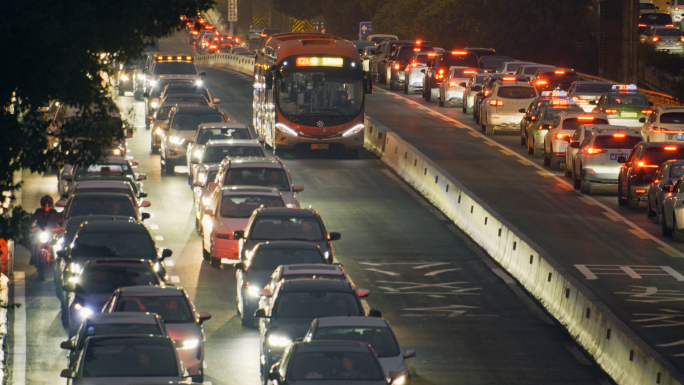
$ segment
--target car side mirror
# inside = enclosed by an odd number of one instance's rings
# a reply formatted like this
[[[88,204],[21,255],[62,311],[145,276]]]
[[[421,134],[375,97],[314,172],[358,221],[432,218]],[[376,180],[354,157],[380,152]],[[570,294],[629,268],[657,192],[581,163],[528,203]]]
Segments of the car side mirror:
[[[137,174],[136,180],[140,181],[145,180],[147,180],[147,175],[143,173],[139,173],[141,174]]]
[[[166,248],[162,250],[161,259],[163,260],[172,256],[173,255],[173,251],[170,249],[166,249]]]
[[[416,356],[416,354],[415,350],[406,350],[404,357],[405,359],[412,358]]]
[[[243,239],[245,235],[244,232],[245,234],[244,230],[237,230],[235,231],[234,231],[233,235],[235,239]]]
[[[330,232],[329,235],[329,240],[332,241],[340,240],[341,238],[341,234],[338,232]]]
[[[244,262],[239,262],[234,264],[235,269],[239,270],[243,270],[243,272],[246,268],[246,266]]]
[[[210,314],[206,312],[200,312],[199,315],[199,322],[202,323],[212,318],[211,314]]]
[[[214,104],[220,104],[221,102],[222,101],[218,98],[214,98],[213,101]]]
[[[296,192],[300,192],[304,191],[304,185],[302,184],[293,184],[292,189]]]
[[[151,122],[155,120],[153,116],[147,116],[146,119],[147,120]]]
[[[149,219],[151,217],[150,213],[141,213],[141,220]]]
[[[198,75],[200,76],[204,76],[206,75],[206,71],[200,71]]]
[[[598,104],[598,100],[592,100],[588,102],[590,103],[588,104],[592,105],[596,105]]]
[[[357,289],[356,291],[359,298],[365,298],[369,296],[370,292],[368,289]]]
[[[523,108],[522,108],[517,111],[520,113],[524,113],[527,111]]]
[[[145,198],[149,195],[148,194],[144,192],[140,192],[138,195],[139,198]]]
[[[62,349],[68,350],[72,350],[74,349],[74,345],[72,340],[69,340],[61,342],[60,347]]]
[[[72,175],[68,173],[62,173],[60,178],[66,181],[72,181]]]
[[[580,142],[578,141],[572,141],[574,142],[570,142],[570,147],[572,148],[579,149],[580,147]]]
[[[482,90],[482,87],[478,85],[473,85],[472,87],[471,85],[471,90],[475,92],[478,92]]]
[[[142,203],[141,201],[140,207],[142,208],[146,207],[150,207],[151,206],[151,202],[149,201],[143,201]]]
[[[372,308],[371,308],[368,313],[368,317],[378,318],[382,318],[382,314],[380,310]]]
[[[426,69],[421,69],[420,72],[424,74],[426,73]]]
[[[663,192],[672,192],[674,186],[670,185],[667,185],[662,188]]]
[[[617,163],[623,163],[621,164],[627,163],[627,157],[618,157],[617,159]]]
[[[68,378],[72,379],[76,377],[76,376],[75,372],[70,369],[63,369],[60,374],[60,377],[64,378]]]
[[[256,318],[265,318],[267,317],[265,311],[265,309],[261,308],[260,308],[255,311],[254,316]]]

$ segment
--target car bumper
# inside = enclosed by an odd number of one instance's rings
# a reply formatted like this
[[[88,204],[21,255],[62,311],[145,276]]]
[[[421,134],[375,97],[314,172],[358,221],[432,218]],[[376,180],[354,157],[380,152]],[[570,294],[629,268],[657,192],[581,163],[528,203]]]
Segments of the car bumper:
[[[237,240],[227,239],[214,238],[214,243],[212,248],[211,253],[212,258],[219,259],[226,259],[233,260],[238,263],[239,259],[239,249]]]
[[[449,89],[445,92],[445,96],[444,100],[448,102],[454,102],[461,103],[463,100],[463,89],[461,88],[452,88],[454,89]]]
[[[495,126],[501,126],[500,130],[505,130],[520,131],[520,123],[523,117],[523,114],[505,114],[497,113],[491,115],[488,123],[489,123]]]
[[[639,185],[631,185],[630,188],[630,192],[633,198],[634,197],[638,199],[636,200],[643,201],[647,201],[648,199],[648,190],[650,186],[651,185],[645,184],[641,184]]]
[[[648,136],[649,141],[654,142],[676,141],[678,141],[677,136],[678,132],[667,133],[663,132],[651,132]]]
[[[278,131],[276,133],[276,147],[279,149],[290,150],[288,149],[303,148],[325,150],[326,144],[328,149],[340,148],[350,150],[359,150],[363,148],[364,132],[362,129],[359,133],[347,136],[348,137],[338,136],[321,139],[309,137],[289,135]]]
[[[534,149],[537,150],[542,150],[544,147],[544,139],[546,135],[548,132],[548,130],[536,130],[533,132],[534,144]]]
[[[551,147],[553,151],[553,154],[558,156],[562,156],[562,160],[564,163],[565,154],[568,142],[564,140],[555,139],[551,139]]]
[[[625,127],[635,128],[639,128],[643,126],[643,125],[644,124],[639,122],[638,118],[626,119],[616,118],[612,118],[608,117],[607,119],[610,125],[627,126]]]
[[[417,74],[413,73],[409,73],[408,77],[407,78],[408,85],[413,86],[416,90],[424,88],[423,87],[423,75],[425,74],[419,73]]]
[[[584,179],[593,183],[608,184],[617,184],[620,167],[620,163],[615,165],[605,166],[599,166],[587,165],[583,167],[582,172],[582,176]]]

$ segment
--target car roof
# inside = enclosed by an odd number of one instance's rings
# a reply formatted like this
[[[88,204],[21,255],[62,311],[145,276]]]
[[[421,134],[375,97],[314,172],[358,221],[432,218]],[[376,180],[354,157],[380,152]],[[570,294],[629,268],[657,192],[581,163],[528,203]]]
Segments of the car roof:
[[[223,196],[234,195],[243,195],[247,193],[251,194],[255,194],[273,196],[279,196],[280,194],[279,190],[273,187],[247,186],[221,186],[220,190]],[[218,169],[218,166],[213,166],[209,169]]]
[[[352,292],[354,291],[350,283],[345,281],[326,279],[295,279],[282,282],[281,285],[281,291],[290,292],[315,292],[319,291],[334,292]]]
[[[231,169],[232,168],[264,167],[279,168],[283,168],[282,164],[278,158],[274,157],[230,157],[223,160],[221,164],[230,164]]]
[[[389,328],[388,322],[382,318],[361,316],[347,316],[343,317],[339,316],[337,317],[329,317],[319,318],[317,322],[318,327],[330,327],[347,326],[370,327],[384,327]]]
[[[173,347],[171,337],[167,336],[141,335],[137,334],[135,335],[112,335],[92,336],[88,337],[89,341],[88,343],[91,344],[96,343],[100,341],[113,340],[124,340],[122,339],[137,340],[143,342],[144,346],[145,345],[155,344],[153,345],[171,344]]]
[[[84,265],[84,270],[86,267],[99,266],[117,266],[140,267],[150,267],[151,261],[143,259],[133,259],[111,258],[104,259],[94,259],[86,261]]]
[[[225,128],[235,128],[248,129],[248,126],[245,124],[234,122],[215,122],[213,123],[203,123],[199,125],[199,129],[204,129]]]
[[[178,106],[177,109],[177,113],[183,112],[184,113],[192,113],[211,112],[215,112],[220,115],[220,111],[216,108],[214,107],[204,106],[196,107],[192,107]]]
[[[146,324],[157,324],[157,314],[146,312],[115,312],[113,313],[95,313],[89,316],[88,317],[88,325],[109,324],[127,323]]]
[[[80,180],[74,183],[74,189],[83,188],[110,188],[131,189],[131,184],[124,180],[86,180],[80,181]]]
[[[129,220],[113,220],[109,221],[105,220],[98,220],[91,222],[87,220],[84,224],[84,230],[96,232],[108,231],[115,232],[136,232],[143,231],[148,232],[144,224],[130,217]]]
[[[259,147],[260,145],[258,139],[213,139],[206,142],[206,147],[216,147],[233,146],[231,145],[238,146],[246,146]]]
[[[301,249],[318,250],[320,247],[316,244],[310,242],[302,241],[267,241],[258,244],[259,249]],[[295,266],[301,266],[300,264]],[[314,264],[313,266],[318,266]]]
[[[659,106],[655,109],[662,111],[660,112],[684,112],[684,107],[676,106]]]
[[[339,265],[315,264],[299,264],[295,265],[283,265],[282,271],[282,275],[307,274],[339,275],[344,275],[344,273]]]
[[[371,352],[370,346],[366,343],[355,341],[343,341],[321,340],[316,341],[302,342],[296,342],[295,345],[298,353],[321,352],[346,352],[367,353]]]
[[[563,111],[558,114],[561,118],[562,119],[566,118],[570,118],[582,116],[591,116],[599,118],[607,118],[601,113],[588,112],[580,111]]]
[[[119,293],[123,296],[173,296],[184,297],[185,295],[182,287],[175,287],[171,286],[167,287],[155,286],[131,286],[129,287],[123,287],[118,289]]]
[[[259,215],[268,216],[298,217],[318,217],[318,213],[314,209],[300,208],[261,208],[257,210]]]

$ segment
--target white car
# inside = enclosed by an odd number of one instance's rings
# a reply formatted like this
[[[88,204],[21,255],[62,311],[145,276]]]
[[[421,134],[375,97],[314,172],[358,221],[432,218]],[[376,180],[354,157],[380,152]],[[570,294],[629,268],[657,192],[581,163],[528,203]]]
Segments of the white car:
[[[593,131],[599,129],[605,131],[610,129],[617,130],[630,130],[625,126],[617,126],[598,124],[600,125],[582,125],[577,128],[575,132],[569,140],[569,144],[566,146],[565,159],[565,169],[567,177],[571,177],[571,171],[574,167],[574,158],[578,151],[578,148],[571,147],[573,142],[583,143],[588,134]]]
[[[518,69],[519,68],[524,65],[533,65],[538,63],[529,62],[511,61],[507,61],[509,62],[504,62],[499,66],[495,72],[497,73],[510,74],[515,74]]]
[[[592,113],[576,112],[562,112],[556,117],[544,139],[544,146],[542,154],[545,166],[549,166],[553,170],[559,170],[561,165],[565,160],[565,153],[568,140],[575,132],[578,127],[584,124],[608,124],[608,121],[603,114],[597,113]]]
[[[422,91],[423,85],[423,79],[427,70],[437,56],[437,52],[424,52],[422,53],[417,53],[414,57],[411,63],[407,65],[405,71],[404,93],[411,95],[417,91]]]
[[[261,157],[265,156],[263,149],[257,139],[221,139],[219,140],[211,140],[204,144],[195,147],[192,153],[189,153],[190,163],[188,178],[191,185],[196,179],[198,170],[200,165],[219,165],[224,158],[229,157]]]
[[[676,242],[684,242],[684,179],[680,178],[673,188],[669,186],[663,189],[668,194],[662,202],[662,219],[661,223],[663,236],[672,236]]]
[[[611,128],[605,130],[599,129],[591,131],[582,143],[573,142],[572,146],[579,149],[573,163],[573,168],[571,172],[574,188],[579,189],[585,194],[589,194],[592,184],[611,185],[616,185],[618,181],[618,175],[622,164],[618,162],[619,158],[627,158],[638,143],[642,141],[642,136],[633,130],[616,130]]]
[[[370,70],[369,64],[371,59],[376,55],[377,49],[377,45],[372,45],[374,46],[370,46],[364,47],[362,52],[360,56],[362,61],[362,66],[364,71],[369,72]]]
[[[477,74],[473,76],[469,79],[463,92],[463,100],[464,102],[462,106],[463,113],[468,113],[472,114],[472,111],[474,107],[475,96],[476,96],[478,92],[482,90],[482,84],[484,80],[489,74],[486,73],[482,74]]]
[[[519,125],[525,113],[520,111],[526,109],[534,99],[536,99],[539,95],[535,87],[528,82],[524,81],[518,81],[515,76],[510,76],[495,81],[490,94],[482,102],[480,108],[480,121],[482,129],[487,134],[493,134],[495,130],[519,131]]]
[[[684,21],[684,0],[670,0],[667,4],[666,11],[670,13],[673,22],[675,27],[682,28],[682,21]]]
[[[463,96],[468,82],[472,76],[481,73],[485,71],[479,68],[455,67],[451,67],[447,76],[440,86],[439,90],[438,103],[440,107],[450,107],[463,104]]]
[[[647,118],[641,118],[639,121],[645,124],[640,129],[641,134],[646,142],[652,142],[679,141],[684,141],[684,107],[661,107],[656,108],[654,112]]]
[[[519,67],[514,74],[526,76],[527,80],[531,80],[535,75],[535,74],[538,69],[547,70],[553,70],[557,68],[556,66],[547,65],[539,64],[526,64]]]
[[[595,106],[589,103],[594,100],[598,100],[605,92],[610,92],[612,89],[612,83],[600,81],[575,81],[570,87],[567,92],[568,97],[572,98],[578,106],[582,108],[586,112],[592,112]]]
[[[661,223],[662,219],[662,203],[667,195],[672,191],[665,191],[670,189],[684,174],[684,160],[668,160],[670,161],[663,162],[657,170],[653,181],[649,187],[648,194],[648,206],[647,214],[649,218],[656,217],[656,223]]]

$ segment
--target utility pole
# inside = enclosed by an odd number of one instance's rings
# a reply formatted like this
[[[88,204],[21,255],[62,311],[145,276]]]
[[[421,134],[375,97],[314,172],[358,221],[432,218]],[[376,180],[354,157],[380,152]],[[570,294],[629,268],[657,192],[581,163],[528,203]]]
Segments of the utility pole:
[[[599,0],[598,4],[599,8],[599,76],[622,83],[631,84],[637,84],[637,50],[639,39],[637,26],[639,10],[639,0]]]

